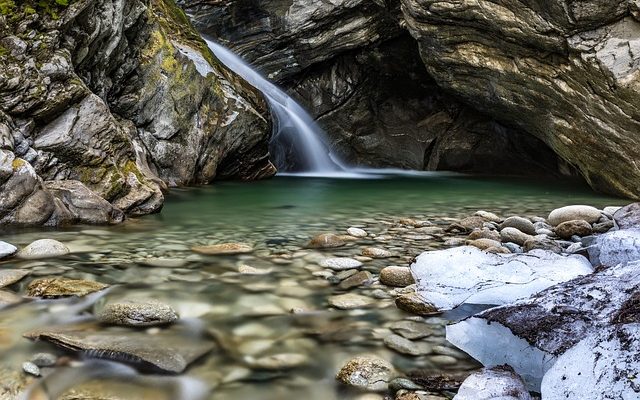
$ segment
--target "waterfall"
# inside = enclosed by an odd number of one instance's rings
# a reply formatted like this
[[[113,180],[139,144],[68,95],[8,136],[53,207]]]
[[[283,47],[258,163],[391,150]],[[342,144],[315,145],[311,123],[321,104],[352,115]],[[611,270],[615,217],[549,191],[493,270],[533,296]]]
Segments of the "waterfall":
[[[340,172],[346,169],[341,161],[334,155],[330,154],[324,132],[304,109],[282,90],[262,76],[238,56],[228,49],[214,42],[205,39],[210,49],[221,62],[263,93],[269,104],[276,121],[274,132],[270,145],[270,150],[272,161],[281,172],[303,172],[319,174]]]

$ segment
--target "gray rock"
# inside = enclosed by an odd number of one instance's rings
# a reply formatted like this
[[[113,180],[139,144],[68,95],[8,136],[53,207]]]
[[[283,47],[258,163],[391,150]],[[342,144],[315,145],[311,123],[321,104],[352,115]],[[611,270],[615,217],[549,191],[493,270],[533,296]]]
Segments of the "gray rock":
[[[366,257],[377,258],[388,258],[393,256],[393,254],[389,251],[385,249],[372,247],[367,247],[362,250],[361,254]]]
[[[507,242],[502,244],[502,246],[506,247],[512,253],[516,254],[523,253],[523,248],[519,245],[515,243],[510,242]]]
[[[594,243],[588,247],[589,258],[594,265],[602,265],[607,267],[611,267],[632,261],[640,260],[640,229],[626,229],[624,230],[613,231],[596,237]]]
[[[543,237],[536,236],[529,239],[524,243],[523,250],[527,252],[534,250],[541,250],[550,251],[558,254],[562,253],[562,247],[555,241],[545,236]]]
[[[5,288],[3,287],[9,286],[19,281],[31,273],[27,270],[4,269],[0,269],[0,288]]]
[[[108,324],[137,327],[164,325],[175,322],[179,318],[175,310],[169,305],[153,300],[125,300],[125,301],[109,303],[104,306],[97,316],[97,320],[102,323]]]
[[[35,340],[44,340],[71,351],[90,352],[102,358],[124,361],[147,363],[163,371],[174,373],[181,373],[194,361],[210,351],[214,348],[214,344],[206,340],[197,338],[184,332],[168,329],[152,335],[141,331],[123,330],[105,330],[101,327],[89,324],[47,328],[28,332],[23,336]]]
[[[460,387],[454,400],[470,400],[491,399],[514,400],[530,400],[532,399],[521,377],[517,375],[513,369],[509,365],[504,365],[483,369],[470,375],[463,383]]]
[[[632,203],[616,211],[613,215],[614,220],[619,228],[620,229],[640,228],[640,203]]]
[[[583,220],[590,224],[597,222],[600,218],[602,214],[599,210],[591,206],[579,205],[572,205],[553,210],[549,215],[548,220],[551,225],[557,226],[564,222],[576,220]]]
[[[338,288],[346,290],[363,285],[371,284],[373,278],[371,274],[367,271],[360,271],[343,280],[339,283]]]
[[[246,360],[250,367],[257,369],[272,370],[277,370],[275,371],[290,369],[302,366],[308,364],[309,360],[306,355],[295,353],[283,353],[257,358],[247,357]]]
[[[370,391],[387,391],[388,384],[395,375],[395,371],[393,367],[389,362],[374,356],[365,355],[353,358],[344,365],[337,374],[336,379],[342,383],[347,385]]]
[[[384,337],[384,344],[388,347],[400,353],[415,356],[430,354],[432,351],[432,346],[426,342],[418,341],[412,341],[401,336],[396,334],[392,334]]]
[[[508,227],[515,228],[524,233],[530,235],[536,235],[536,230],[533,223],[528,219],[517,216],[513,216],[506,219],[501,225],[501,229],[508,228]]]
[[[67,246],[60,242],[50,239],[42,239],[33,242],[19,251],[18,256],[19,258],[32,260],[33,259],[40,259],[58,257],[69,254],[70,251]]]
[[[419,339],[430,336],[434,334],[434,330],[430,325],[416,321],[406,320],[395,322],[391,325],[390,324],[390,329],[394,332],[405,338],[412,340]]]
[[[370,306],[375,302],[372,298],[356,294],[350,293],[345,294],[332,296],[328,299],[329,305],[339,309],[343,309],[344,310],[362,308]]]
[[[58,357],[50,353],[37,353],[31,357],[30,361],[34,364],[39,367],[51,367],[57,364]]]
[[[359,238],[362,238],[367,236],[367,232],[361,228],[351,227],[347,229],[347,233],[352,236]]]
[[[8,291],[0,290],[0,308],[20,303],[23,299],[21,297],[14,293]]]
[[[573,220],[564,222],[555,227],[555,231],[556,235],[563,239],[567,240],[572,238],[574,236],[582,237],[591,235],[593,232],[591,225],[587,222],[583,220]]]
[[[524,243],[532,238],[532,236],[522,232],[516,228],[510,227],[505,227],[500,232],[501,238],[503,242],[511,242],[515,243],[519,245],[524,245]]]
[[[13,255],[17,252],[17,248],[14,246],[8,243],[1,241],[0,242],[0,259],[3,259],[9,257]]]
[[[31,362],[25,362],[22,364],[22,368],[25,373],[38,377],[41,376],[41,372],[39,367],[33,363]]]
[[[341,257],[331,258],[324,259],[320,261],[319,265],[325,268],[328,268],[337,271],[347,270],[359,268],[363,265],[360,261],[351,258]]]

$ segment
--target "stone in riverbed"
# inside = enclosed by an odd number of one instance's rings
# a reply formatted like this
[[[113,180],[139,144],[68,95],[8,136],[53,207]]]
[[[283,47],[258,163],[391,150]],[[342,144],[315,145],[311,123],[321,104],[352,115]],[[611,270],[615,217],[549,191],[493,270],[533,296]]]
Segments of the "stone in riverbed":
[[[491,212],[480,210],[481,211],[477,211],[474,215],[482,218],[488,221],[496,223],[500,223],[504,220],[497,215]]]
[[[0,288],[5,288],[3,287],[9,286],[19,281],[29,274],[30,272],[26,270],[6,269],[0,269]]]
[[[120,328],[106,330],[101,326],[94,324],[77,324],[36,330],[26,333],[25,337],[34,340],[45,340],[68,350],[88,353],[95,357],[146,365],[151,365],[160,370],[172,373],[182,373],[188,365],[213,349],[213,343],[177,329],[166,329],[152,335],[143,331],[127,330]]]
[[[347,229],[347,233],[353,237],[362,238],[367,236],[367,232],[361,228],[351,227]]]
[[[463,219],[448,226],[445,230],[445,232],[449,232],[458,231],[467,233],[472,231],[476,229],[480,229],[484,227],[484,223],[488,221],[480,216],[475,216],[469,217]]]
[[[68,247],[62,243],[58,241],[50,239],[41,239],[33,242],[18,252],[17,257],[24,259],[40,259],[57,257],[67,255],[70,251]]]
[[[609,232],[596,237],[594,245],[588,247],[589,257],[593,265],[602,265],[608,267],[612,267],[622,263],[640,260],[640,229],[626,229]]]
[[[623,229],[640,228],[640,203],[632,203],[616,211],[613,215],[614,220],[616,223],[619,229]]]
[[[467,245],[475,247],[481,250],[486,250],[492,248],[498,248],[502,247],[502,246],[501,242],[490,239],[477,239],[475,240],[471,240],[467,242]]]
[[[501,238],[498,231],[485,228],[480,229],[475,229],[469,234],[467,238],[468,240],[485,239],[489,239],[500,242]]]
[[[432,351],[432,346],[426,342],[418,341],[412,341],[401,336],[396,334],[392,334],[384,337],[384,344],[388,347],[400,353],[415,356],[430,354]]]
[[[108,285],[93,281],[83,280],[76,280],[64,278],[42,278],[32,281],[27,288],[27,296],[45,298],[53,298],[75,296],[83,296],[105,289]]]
[[[22,368],[25,373],[38,377],[41,376],[41,372],[39,367],[33,363],[31,362],[25,362],[22,364]]]
[[[562,247],[555,241],[551,239],[544,237],[539,237],[535,236],[528,240],[524,243],[523,250],[527,252],[534,250],[543,250],[552,252],[558,254],[562,254]]]
[[[434,332],[433,327],[427,324],[415,321],[407,320],[401,320],[393,323],[390,327],[391,330],[405,338],[412,340],[419,339],[433,335]]]
[[[584,205],[573,205],[556,209],[551,212],[548,217],[548,221],[552,226],[556,226],[564,222],[575,220],[584,220],[589,223],[592,224],[599,220],[602,214],[599,210],[593,207]]]
[[[502,229],[510,227],[517,229],[522,232],[529,235],[536,235],[536,229],[531,221],[525,218],[517,216],[507,218],[501,225],[500,228]]]
[[[302,354],[294,353],[282,353],[280,354],[271,355],[258,358],[248,357],[245,358],[250,367],[257,369],[268,370],[279,370],[290,369],[302,366],[308,363],[308,357]]]
[[[39,367],[52,367],[57,363],[58,357],[50,353],[37,353],[31,357],[30,361],[34,364]]]
[[[342,237],[334,234],[327,233],[317,235],[310,240],[306,247],[311,248],[323,249],[326,248],[334,248],[343,246],[346,244]]]
[[[1,241],[0,242],[0,260],[9,257],[13,255],[17,252],[17,248],[14,246],[8,243]]]
[[[429,303],[424,301],[415,293],[408,293],[400,296],[395,299],[395,303],[397,308],[406,312],[417,315],[425,316],[429,316],[439,314],[440,312],[435,306]]]
[[[385,249],[378,248],[372,247],[369,247],[362,249],[361,255],[367,257],[376,258],[380,259],[381,258],[387,258],[392,257],[392,253],[389,251]]]
[[[393,266],[389,266],[384,268],[380,272],[380,282],[385,285],[389,286],[400,287],[405,287],[414,284],[415,282],[409,267]]]
[[[337,380],[344,384],[366,390],[371,391],[386,391],[389,383],[395,374],[394,368],[389,362],[374,356],[367,355],[354,358],[349,361],[341,368],[336,377]]]
[[[244,275],[265,275],[270,274],[273,270],[272,268],[262,269],[257,268],[249,266],[250,265],[241,264],[238,268],[238,272]]]
[[[170,324],[178,320],[178,316],[175,310],[169,305],[153,300],[125,300],[125,301],[106,304],[97,316],[97,320],[102,323],[107,324],[137,327],[144,327]]]
[[[225,243],[221,244],[215,244],[211,245],[195,246],[190,249],[198,254],[207,255],[230,255],[245,254],[250,253],[254,251],[253,247],[245,243]]]
[[[359,261],[351,258],[343,257],[336,257],[334,258],[328,258],[320,261],[319,265],[325,268],[328,268],[337,271],[347,270],[360,268],[363,264]]]
[[[512,400],[531,400],[531,397],[524,384],[521,377],[518,376],[512,368],[507,365],[488,367],[472,374],[462,383],[454,400],[487,400],[491,399]]]
[[[368,307],[374,303],[374,299],[364,296],[356,294],[350,293],[345,294],[333,296],[328,299],[329,305],[339,309],[347,310],[352,309]]]
[[[18,295],[14,293],[8,291],[0,290],[0,308],[3,307],[20,303],[24,299]]]
[[[440,310],[450,310],[463,303],[474,304],[503,304],[522,299],[556,284],[593,272],[593,268],[586,258],[578,255],[564,257],[554,253],[537,250],[523,254],[490,254],[469,246],[451,249],[423,252],[410,267],[417,283],[417,291],[421,300]]]
[[[338,288],[345,290],[349,289],[366,284],[370,284],[372,281],[372,275],[367,271],[360,271],[343,280],[339,283]]]
[[[527,234],[515,228],[511,227],[507,227],[500,230],[500,235],[503,242],[510,242],[515,243],[522,246],[527,241],[534,237]]]
[[[575,235],[582,237],[587,236],[592,234],[592,229],[591,225],[587,222],[583,220],[570,220],[572,221],[567,221],[560,224],[554,230],[557,236],[563,239],[568,240]]]

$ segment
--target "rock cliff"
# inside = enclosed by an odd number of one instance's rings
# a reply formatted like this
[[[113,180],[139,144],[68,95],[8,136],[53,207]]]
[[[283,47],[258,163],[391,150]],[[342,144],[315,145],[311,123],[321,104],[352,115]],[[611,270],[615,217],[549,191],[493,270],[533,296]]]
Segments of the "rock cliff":
[[[307,0],[250,1],[184,0],[180,2],[191,16],[197,29],[228,44],[269,76],[302,99],[327,130],[336,147],[353,162],[416,168],[492,172],[580,173],[597,190],[629,197],[640,197],[640,169],[635,162],[640,157],[638,75],[640,43],[639,7],[636,0],[586,0],[581,2],[561,0],[453,0],[337,0],[323,3]]]
[[[220,66],[180,9],[170,0],[78,0],[67,2],[15,2],[8,0],[0,4],[0,224],[29,225],[55,225],[67,223],[118,223],[127,215],[142,215],[159,210],[163,203],[163,189],[170,186],[209,183],[215,178],[253,179],[271,175],[275,171],[267,158],[271,125],[263,98],[244,82]]]

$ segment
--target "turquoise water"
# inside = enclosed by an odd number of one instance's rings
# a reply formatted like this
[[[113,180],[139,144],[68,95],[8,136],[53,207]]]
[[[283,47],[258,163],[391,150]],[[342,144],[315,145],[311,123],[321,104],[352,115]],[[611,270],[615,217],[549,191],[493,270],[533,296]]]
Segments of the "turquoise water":
[[[20,365],[38,350],[64,354],[73,360],[71,370],[81,372],[54,379],[79,392],[118,393],[119,398],[161,398],[169,383],[203,389],[207,399],[294,399],[303,396],[308,400],[359,399],[362,393],[346,391],[333,378],[345,360],[362,353],[376,354],[392,362],[403,374],[415,370],[453,373],[477,368],[474,362],[461,354],[454,363],[438,364],[434,355],[407,356],[387,348],[382,339],[394,322],[410,318],[433,327],[434,333],[425,340],[436,346],[446,346],[443,335],[447,317],[415,318],[394,308],[393,293],[378,283],[344,291],[326,279],[317,259],[331,256],[357,256],[364,246],[384,247],[394,252],[393,258],[366,262],[363,268],[375,275],[386,265],[408,265],[411,259],[425,249],[443,248],[444,236],[415,235],[395,223],[401,218],[425,219],[444,227],[454,218],[470,215],[481,208],[505,216],[514,214],[546,216],[554,208],[570,204],[588,204],[598,207],[626,204],[624,200],[597,194],[579,182],[470,177],[451,174],[425,174],[369,179],[335,179],[283,177],[257,182],[221,182],[205,187],[172,191],[161,214],[134,219],[114,227],[77,227],[55,230],[22,230],[5,233],[0,239],[21,246],[43,237],[61,240],[73,250],[68,257],[37,262],[12,260],[1,263],[0,267],[29,269],[32,275],[9,289],[22,294],[31,278],[58,276],[95,280],[114,286],[84,312],[62,300],[26,303],[0,311],[0,378],[10,373],[20,375]],[[157,377],[156,373],[128,371],[125,385],[109,366],[100,380],[82,374],[93,367],[87,355],[67,354],[46,343],[32,343],[20,336],[26,331],[56,323],[66,323],[81,316],[91,319],[91,310],[108,301],[136,297],[154,298],[172,305],[181,316],[180,327],[214,339],[217,347],[177,378]],[[359,226],[370,232],[370,237],[334,250],[319,252],[303,248],[310,237],[321,232],[343,233],[350,226]],[[255,248],[252,254],[218,257],[197,255],[190,250],[193,245],[244,241]],[[336,310],[328,306],[327,298],[346,291],[376,298],[375,306],[356,310]],[[255,359],[277,354],[295,354],[306,359],[301,365],[271,371],[256,366]],[[243,275],[237,272],[242,264],[270,272],[264,275]],[[307,310],[301,314],[290,314],[292,308]],[[197,398],[193,393],[172,398]]]

